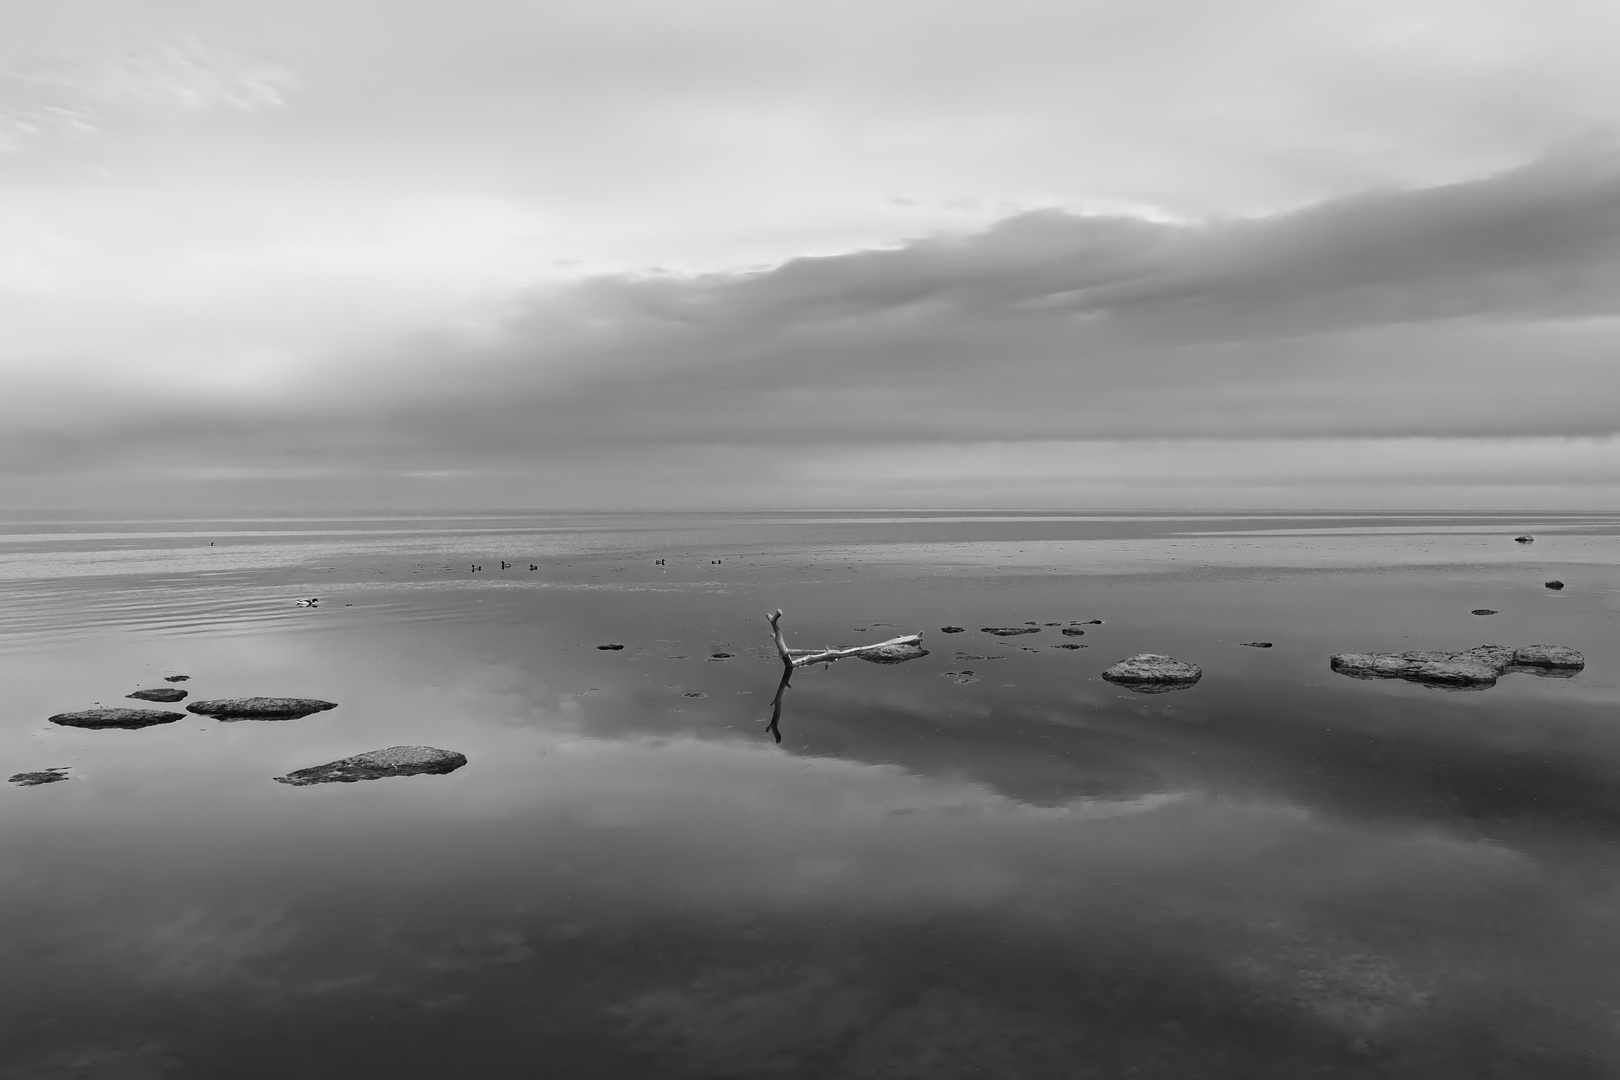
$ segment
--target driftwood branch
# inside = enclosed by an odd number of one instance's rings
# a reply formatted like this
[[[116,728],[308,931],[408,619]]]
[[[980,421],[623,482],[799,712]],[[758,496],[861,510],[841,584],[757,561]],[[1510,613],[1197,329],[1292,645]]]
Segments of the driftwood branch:
[[[767,616],[779,656],[790,669],[820,663],[827,663],[847,657],[857,657],[880,663],[896,663],[927,654],[921,646],[921,633],[893,638],[882,642],[846,648],[825,648],[817,650],[791,649],[786,646],[780,626],[783,612],[779,609]]]

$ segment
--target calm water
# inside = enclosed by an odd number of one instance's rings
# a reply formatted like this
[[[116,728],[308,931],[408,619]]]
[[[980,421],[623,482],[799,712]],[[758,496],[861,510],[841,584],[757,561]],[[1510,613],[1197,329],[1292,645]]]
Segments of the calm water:
[[[69,782],[0,792],[0,1078],[488,1076],[709,1078],[1615,1077],[1620,1065],[1620,516],[909,514],[328,516],[157,521],[85,517],[0,521],[0,775],[66,765]],[[1485,692],[1451,692],[1331,674],[1330,653],[1485,644],[1561,643],[1584,651],[1587,669],[1571,680],[1511,673]],[[200,718],[138,731],[82,731],[47,724],[49,714],[106,703],[177,673],[194,698],[260,694],[322,696],[340,708],[295,721],[226,723]],[[779,606],[790,645],[852,645],[922,629],[930,656],[891,668],[850,661],[794,674],[775,742],[764,725],[780,674],[762,614]],[[291,789],[271,776],[401,742],[462,750],[470,764],[452,775]],[[1141,696],[1099,680],[1105,666],[1146,650],[1202,664],[1204,680],[1185,692]],[[978,627],[1093,620],[1083,636],[991,637]]]

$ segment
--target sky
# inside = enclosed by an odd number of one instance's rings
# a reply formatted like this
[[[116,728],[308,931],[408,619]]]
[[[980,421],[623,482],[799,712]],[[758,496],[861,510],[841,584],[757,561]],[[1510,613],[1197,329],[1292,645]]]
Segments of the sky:
[[[0,507],[1337,507],[1455,509],[1616,509],[1620,496],[1620,6],[1609,0],[611,0],[49,0],[0,9]]]

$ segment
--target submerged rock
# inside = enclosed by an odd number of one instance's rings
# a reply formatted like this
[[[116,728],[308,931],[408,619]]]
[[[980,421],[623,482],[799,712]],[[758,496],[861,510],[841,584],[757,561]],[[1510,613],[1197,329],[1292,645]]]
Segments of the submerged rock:
[[[220,719],[262,719],[273,720],[294,719],[335,708],[337,704],[317,699],[281,697],[254,697],[197,701],[187,706],[187,711]]]
[[[468,759],[462,753],[423,746],[395,746],[364,753],[325,764],[299,770],[274,778],[277,782],[294,786],[304,786],[327,783],[347,783],[380,778],[421,774],[446,774],[465,765]]]
[[[1471,614],[1478,616],[1487,616],[1499,613],[1496,609],[1480,608],[1471,610]]]
[[[1003,637],[1037,633],[1041,631],[1039,626],[1023,626],[1021,627],[982,627],[981,632]]]
[[[965,628],[958,626],[946,626],[940,628],[940,632],[948,634],[952,634],[965,632]]]
[[[190,676],[182,674],[180,675],[174,675],[165,677],[165,681],[176,683],[190,680]]]
[[[69,779],[66,773],[68,767],[56,767],[42,771],[17,773],[9,777],[9,782],[23,787],[43,785]]]
[[[108,728],[137,729],[175,722],[185,717],[183,713],[131,708],[93,708],[54,715],[48,718],[49,722],[63,726],[96,729]]]
[[[1563,582],[1558,580],[1544,582],[1546,588],[1554,591],[1561,590],[1565,587]]]
[[[138,690],[126,696],[131,699],[170,703],[182,700],[188,696],[188,692],[178,688],[155,688]]]
[[[1161,654],[1138,654],[1117,663],[1102,673],[1103,679],[1122,685],[1139,693],[1160,693],[1188,687],[1198,682],[1202,674],[1201,667]]]
[[[1268,649],[1274,647],[1273,643],[1268,641],[1241,642],[1242,646]]]
[[[1068,650],[1075,650],[1088,648],[1089,646],[1083,644],[1073,643],[1063,643],[1052,646],[1054,648]]]
[[[1529,535],[1521,535],[1514,538],[1516,542],[1523,544],[1531,543],[1534,542],[1534,537]]]
[[[1487,643],[1462,652],[1412,651],[1403,653],[1337,654],[1330,658],[1331,670],[1356,678],[1398,678],[1431,685],[1489,687],[1503,674],[1513,671],[1533,671],[1539,674],[1567,677],[1584,668],[1584,658],[1578,651],[1562,646],[1539,644],[1516,648]]]
[[[1064,627],[1061,632],[1065,636],[1084,636],[1085,631],[1076,627]]]
[[[597,650],[608,651],[615,651],[622,650],[626,647],[622,644],[614,643],[597,645]]]
[[[919,641],[904,641],[896,643],[886,644],[855,654],[860,659],[879,664],[896,664],[928,655],[929,650],[923,648]]]

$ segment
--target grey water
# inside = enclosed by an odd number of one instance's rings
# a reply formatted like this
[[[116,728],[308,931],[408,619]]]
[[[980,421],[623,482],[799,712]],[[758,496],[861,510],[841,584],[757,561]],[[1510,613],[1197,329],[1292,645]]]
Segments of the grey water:
[[[489,1077],[1613,1077],[1620,1064],[1620,515],[1047,512],[313,514],[158,520],[127,515],[13,514],[0,522],[0,775],[62,767],[67,781],[0,791],[0,1078],[261,1078],[402,1075]],[[1587,662],[1573,679],[1514,672],[1480,692],[1350,679],[1328,670],[1333,652],[1464,648],[1485,643],[1571,645]],[[186,720],[135,731],[61,728],[50,715],[124,700],[177,674],[193,699],[263,694],[323,697],[339,708],[285,722]],[[459,750],[469,764],[450,774],[295,789],[273,776],[400,743]],[[763,616],[779,607],[790,646],[853,645],[921,630],[929,656],[890,667],[850,660],[793,674],[774,733],[766,724],[782,672]],[[1168,653],[1204,669],[1192,688],[1147,696],[1101,680],[1104,668],[1137,652]],[[1029,624],[1040,632],[1002,639],[980,628]]]

